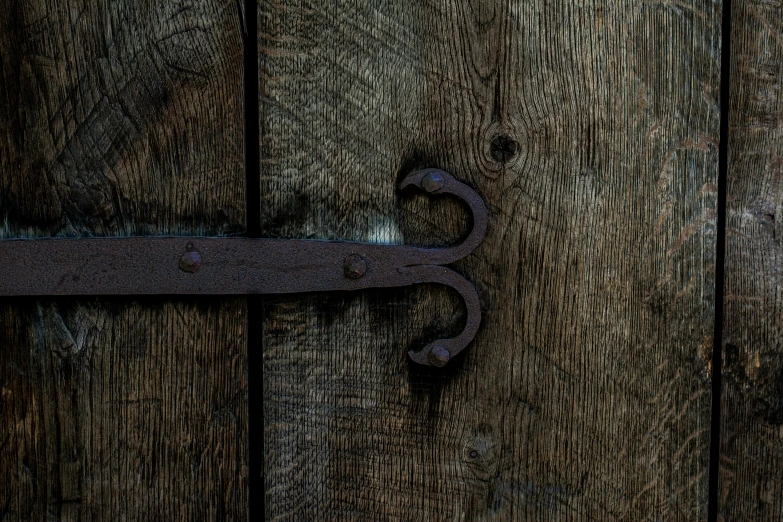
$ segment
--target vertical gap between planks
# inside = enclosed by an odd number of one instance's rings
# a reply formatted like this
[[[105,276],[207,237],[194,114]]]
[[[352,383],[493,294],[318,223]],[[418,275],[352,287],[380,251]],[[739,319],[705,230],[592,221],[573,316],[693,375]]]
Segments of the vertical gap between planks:
[[[242,19],[243,59],[244,127],[246,219],[247,237],[256,238],[261,236],[259,118],[258,78],[257,0],[237,0],[241,16],[243,7],[239,3],[244,2],[244,15]],[[248,449],[248,520],[264,520],[264,489],[263,470],[264,448],[263,397],[263,342],[261,322],[263,304],[260,295],[249,295],[247,299],[247,343],[248,427],[247,439]]]
[[[720,463],[720,437],[721,415],[723,319],[724,313],[724,289],[726,226],[726,215],[729,131],[731,45],[731,0],[724,0],[722,4],[720,110],[719,161],[717,211],[716,263],[715,278],[715,312],[712,363],[711,447],[710,452],[708,510],[708,522],[717,522],[719,513],[718,494]]]

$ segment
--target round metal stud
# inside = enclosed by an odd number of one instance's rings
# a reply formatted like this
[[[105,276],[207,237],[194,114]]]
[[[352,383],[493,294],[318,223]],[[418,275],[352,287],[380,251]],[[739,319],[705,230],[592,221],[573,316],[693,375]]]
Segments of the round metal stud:
[[[424,176],[421,181],[421,186],[426,192],[431,193],[441,189],[443,187],[445,180],[441,173],[437,171],[431,171]]]
[[[202,261],[200,254],[197,251],[193,250],[187,252],[182,255],[179,261],[179,265],[180,269],[186,272],[190,273],[194,273],[198,271],[201,265]]]
[[[343,267],[345,276],[350,279],[358,279],[364,276],[367,270],[367,261],[357,254],[351,254],[345,258]]]
[[[438,367],[442,367],[446,365],[449,361],[451,356],[450,352],[442,346],[434,346],[431,350],[428,357],[430,363],[434,366]]]

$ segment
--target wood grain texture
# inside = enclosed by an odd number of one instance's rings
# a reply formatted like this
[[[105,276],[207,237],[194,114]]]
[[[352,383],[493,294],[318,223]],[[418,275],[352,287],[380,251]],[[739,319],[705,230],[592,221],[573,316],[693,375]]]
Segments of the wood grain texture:
[[[222,235],[244,230],[241,16],[234,0],[151,0],[110,2],[50,0],[17,1],[0,1],[0,233],[3,237],[42,236],[183,234]],[[0,304],[0,520],[237,520],[246,518],[246,306],[243,300],[84,300],[12,300]]]
[[[732,5],[730,120],[725,275],[724,353],[721,437],[720,512],[723,520],[768,521],[783,519],[783,297],[783,220],[783,137],[781,133],[783,58],[783,6],[778,2],[735,0]]]
[[[97,300],[86,302],[41,301],[0,307],[2,351],[0,355],[2,386],[3,443],[0,465],[3,487],[0,507],[6,520],[244,520],[247,501],[245,459],[246,436],[245,305],[241,299],[203,303],[141,301],[134,302]]]
[[[453,294],[436,287],[267,300],[264,312],[264,371],[266,516],[270,520],[705,520],[707,512],[707,481],[711,399],[709,379],[713,329],[720,27],[718,2],[562,2],[491,0],[467,2],[276,0],[259,3],[262,213],[265,233],[271,236],[340,238],[391,243],[437,244],[456,240],[467,226],[463,210],[455,203],[395,192],[396,181],[416,167],[438,166],[473,186],[484,196],[492,217],[485,244],[455,267],[477,285],[485,308],[484,323],[474,344],[443,371],[425,371],[406,362],[405,351],[459,327],[463,312]]]

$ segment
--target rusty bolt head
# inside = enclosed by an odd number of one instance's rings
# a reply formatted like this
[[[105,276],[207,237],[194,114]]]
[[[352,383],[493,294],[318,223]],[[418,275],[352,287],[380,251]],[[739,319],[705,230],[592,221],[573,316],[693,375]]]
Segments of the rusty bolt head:
[[[421,186],[426,192],[431,193],[441,189],[444,184],[444,178],[440,172],[436,171],[431,171],[423,177],[421,182]]]
[[[180,269],[186,272],[190,273],[194,273],[198,271],[201,265],[202,261],[200,254],[196,251],[188,251],[180,257],[179,265]]]
[[[345,258],[343,267],[345,276],[350,279],[358,279],[365,275],[367,268],[367,261],[357,254],[351,254]]]
[[[438,367],[442,367],[446,365],[450,359],[451,356],[449,351],[443,347],[438,345],[433,347],[430,352],[428,357],[430,363],[434,366]]]

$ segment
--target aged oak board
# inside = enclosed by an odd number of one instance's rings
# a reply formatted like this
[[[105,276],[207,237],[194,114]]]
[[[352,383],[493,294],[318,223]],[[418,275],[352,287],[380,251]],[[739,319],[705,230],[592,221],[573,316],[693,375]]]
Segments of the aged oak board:
[[[451,203],[395,192],[396,181],[415,168],[440,166],[484,195],[492,217],[484,245],[455,267],[478,286],[485,312],[484,323],[473,346],[444,372],[421,371],[406,360],[404,349],[460,324],[459,300],[441,287],[264,300],[265,518],[277,520],[706,520],[707,514],[718,158],[721,14],[719,2],[447,1],[270,0],[258,3],[262,234],[266,235],[423,244],[456,241],[466,225],[464,209]]]
[[[783,142],[780,131],[783,100],[781,85],[783,74],[783,10],[780,3],[733,0],[732,8],[729,130],[725,288],[724,349],[721,437],[721,466],[719,493],[720,515],[724,521],[741,520],[758,521],[783,520],[783,314],[782,310],[783,266]]]
[[[100,2],[75,2],[58,0],[0,1],[0,233],[3,237],[152,235],[157,234],[221,235],[244,231],[241,16],[233,0]],[[68,299],[4,300],[0,305],[0,520],[245,520],[247,511],[246,308],[244,299]]]

